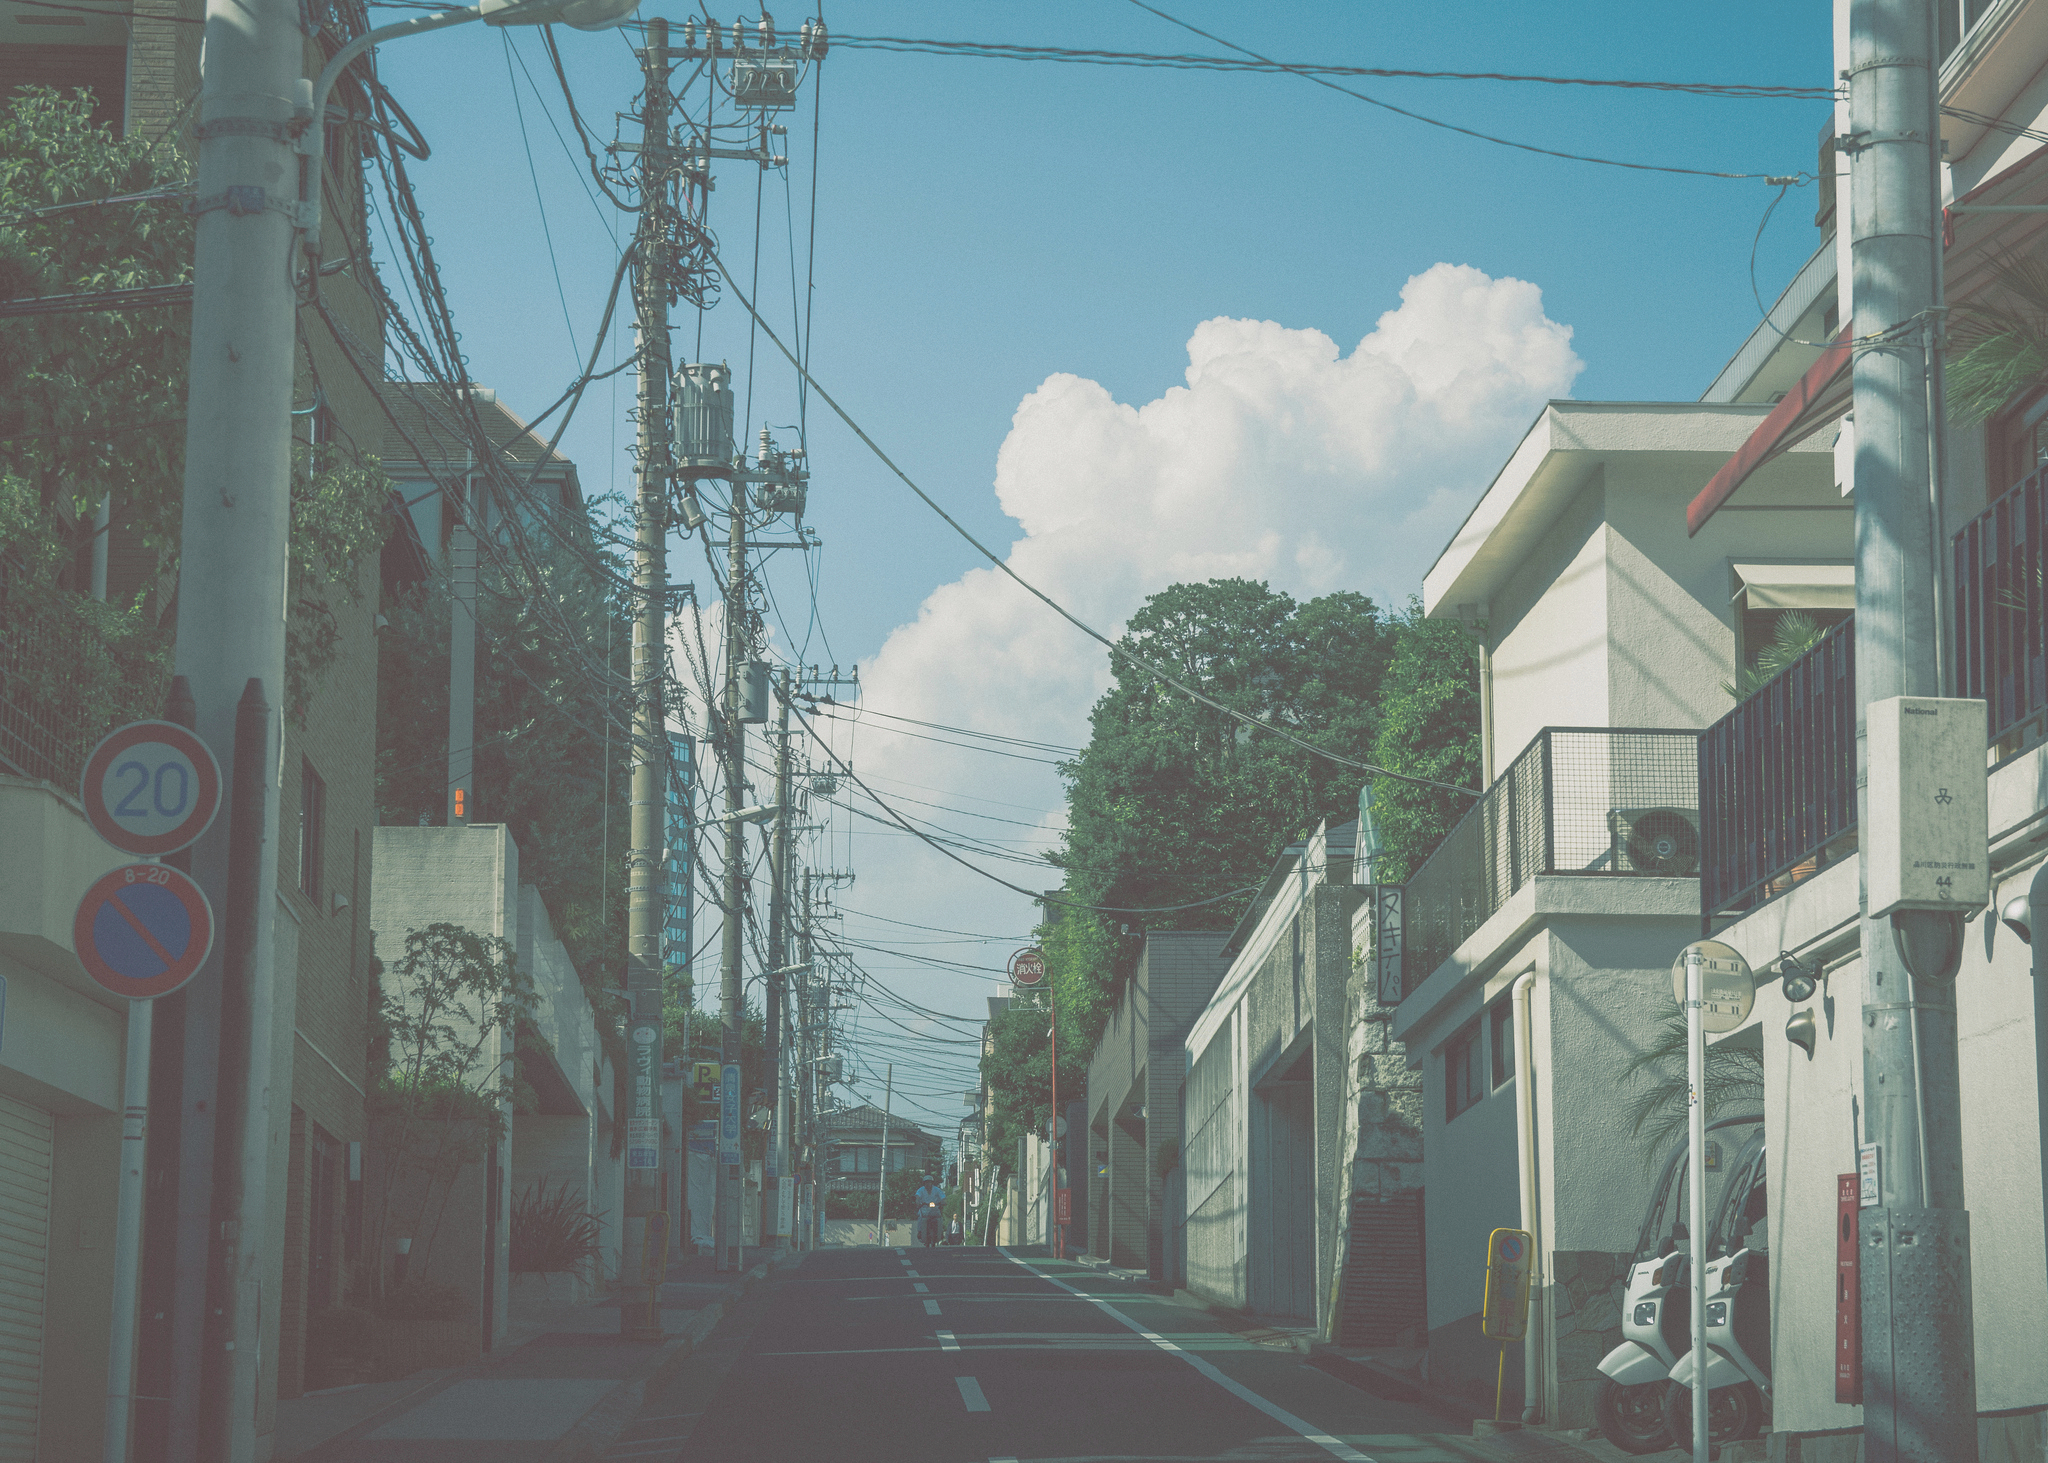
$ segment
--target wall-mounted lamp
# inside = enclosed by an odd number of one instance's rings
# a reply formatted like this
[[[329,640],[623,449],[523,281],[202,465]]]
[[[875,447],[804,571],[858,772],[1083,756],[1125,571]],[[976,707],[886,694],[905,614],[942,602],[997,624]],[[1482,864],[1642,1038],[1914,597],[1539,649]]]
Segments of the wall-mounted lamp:
[[[2023,894],[2014,897],[2006,902],[2000,911],[2001,922],[2025,943],[2031,945],[2031,925],[2032,915],[2030,898]]]
[[[1788,952],[1781,952],[1779,971],[1783,993],[1788,1001],[1798,1003],[1811,999],[1816,989],[1816,979],[1811,971]]]
[[[1793,1013],[1785,1026],[1785,1036],[1789,1043],[1804,1050],[1809,1060],[1813,1058],[1817,1042],[1817,1025],[1813,1009],[1809,1007]]]

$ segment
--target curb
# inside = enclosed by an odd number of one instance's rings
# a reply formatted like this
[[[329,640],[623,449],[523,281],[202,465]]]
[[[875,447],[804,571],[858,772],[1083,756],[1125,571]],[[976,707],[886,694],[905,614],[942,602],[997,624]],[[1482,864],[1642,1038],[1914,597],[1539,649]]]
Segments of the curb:
[[[1446,1417],[1466,1422],[1478,1420],[1480,1413],[1468,1399],[1432,1386],[1417,1376],[1367,1359],[1348,1355],[1330,1343],[1318,1341],[1308,1347],[1308,1364],[1351,1386],[1388,1400],[1418,1403]]]
[[[643,1405],[646,1394],[667,1384],[728,1314],[733,1304],[781,1263],[778,1256],[757,1264],[720,1297],[694,1313],[675,1336],[664,1343],[634,1375],[623,1380],[590,1409],[541,1457],[541,1463],[588,1463],[606,1450],[631,1423]]]

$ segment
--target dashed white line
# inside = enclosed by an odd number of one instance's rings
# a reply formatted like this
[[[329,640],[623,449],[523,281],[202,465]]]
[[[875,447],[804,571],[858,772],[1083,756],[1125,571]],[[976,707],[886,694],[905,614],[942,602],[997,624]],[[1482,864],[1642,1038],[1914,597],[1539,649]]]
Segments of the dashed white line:
[[[1005,1246],[997,1251],[1033,1275],[1093,1305],[1156,1346],[1175,1354],[1210,1380],[1345,1463],[1378,1463],[1373,1458],[1316,1429],[1313,1425],[1264,1398],[1203,1359],[1153,1333],[1104,1300],[1081,1291],[1017,1257]]]
[[[923,1302],[926,1314],[936,1316],[941,1313],[939,1305],[937,1301],[932,1299],[927,1299]]]
[[[918,1271],[911,1269],[907,1269],[905,1273],[906,1278],[921,1278]]]
[[[956,1383],[968,1412],[989,1412],[991,1408],[975,1377],[955,1377]]]
[[[916,1293],[928,1293],[928,1288],[924,1283],[920,1282],[913,1285],[913,1291]]]
[[[961,1349],[957,1340],[952,1332],[948,1330],[941,1330],[935,1333],[943,1351],[956,1351]]]

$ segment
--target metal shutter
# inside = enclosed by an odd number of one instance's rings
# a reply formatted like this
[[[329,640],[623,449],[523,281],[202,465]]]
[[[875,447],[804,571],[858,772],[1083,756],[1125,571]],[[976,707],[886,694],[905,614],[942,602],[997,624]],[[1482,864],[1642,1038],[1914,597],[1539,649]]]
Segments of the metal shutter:
[[[49,1112],[0,1096],[0,1463],[32,1463],[36,1457],[51,1178],[53,1124]]]
[[[1349,1250],[1343,1280],[1337,1341],[1350,1346],[1392,1346],[1401,1332],[1422,1322],[1424,1315],[1424,1266],[1422,1192],[1410,1191],[1382,1199],[1363,1193],[1353,1193]]]

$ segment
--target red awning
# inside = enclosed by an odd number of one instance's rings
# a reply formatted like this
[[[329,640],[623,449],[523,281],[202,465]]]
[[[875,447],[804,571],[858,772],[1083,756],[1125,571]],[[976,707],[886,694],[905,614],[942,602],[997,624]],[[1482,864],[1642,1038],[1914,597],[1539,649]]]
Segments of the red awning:
[[[1756,428],[1747,441],[1687,506],[1688,536],[1695,535],[1756,470],[1848,411],[1852,400],[1852,322],[1845,322],[1840,332],[1795,385]]]

